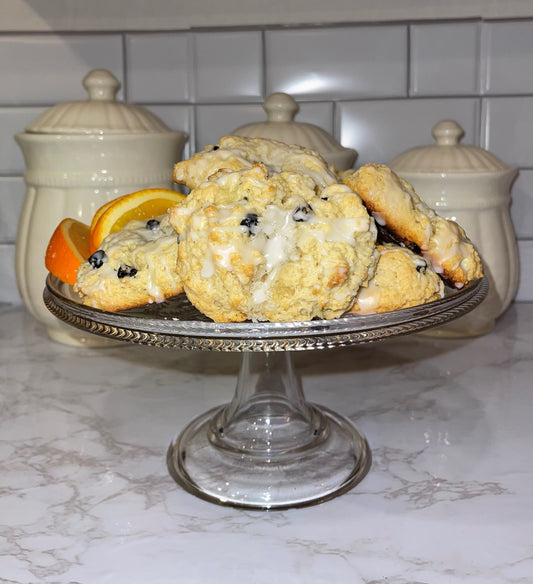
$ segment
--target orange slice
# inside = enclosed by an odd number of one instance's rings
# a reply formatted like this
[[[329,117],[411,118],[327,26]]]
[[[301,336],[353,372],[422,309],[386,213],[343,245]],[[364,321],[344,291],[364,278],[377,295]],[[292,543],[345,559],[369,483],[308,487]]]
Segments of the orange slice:
[[[57,227],[51,237],[45,253],[45,265],[48,270],[62,281],[73,286],[76,280],[77,271],[82,262],[86,260],[90,255],[89,244],[89,226],[72,218],[65,218]]]
[[[91,221],[90,227],[90,231],[92,232],[98,220],[101,216],[108,208],[114,204],[115,204],[116,199],[114,199],[107,202],[97,209]]]
[[[183,201],[187,196],[172,190],[161,188],[152,188],[138,191],[117,198],[105,204],[97,210],[90,227],[89,246],[91,253],[96,251],[106,236],[119,231],[132,220],[147,220],[165,214],[169,208]]]

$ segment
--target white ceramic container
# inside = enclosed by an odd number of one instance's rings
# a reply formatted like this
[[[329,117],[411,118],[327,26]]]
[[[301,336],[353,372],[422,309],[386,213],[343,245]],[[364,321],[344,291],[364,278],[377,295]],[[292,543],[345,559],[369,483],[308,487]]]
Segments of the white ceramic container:
[[[517,242],[510,214],[511,186],[518,169],[503,162],[491,153],[481,148],[459,144],[465,132],[454,120],[442,120],[432,128],[435,145],[413,148],[400,155],[390,162],[390,167],[399,175],[412,184],[419,196],[441,216],[458,222],[478,249],[484,263],[484,271],[489,280],[490,290],[487,299],[470,314],[427,334],[442,336],[471,336],[483,334],[492,329],[497,318],[506,310],[516,294],[519,276],[519,264]]]
[[[300,108],[294,98],[288,94],[279,92],[269,95],[262,106],[267,114],[267,121],[249,124],[239,127],[231,134],[251,138],[258,137],[278,140],[290,144],[296,144],[317,151],[330,164],[340,171],[352,168],[358,153],[354,149],[345,148],[323,129],[313,124],[298,122],[294,120]]]
[[[96,209],[112,198],[148,187],[173,188],[172,176],[173,166],[181,157],[186,136],[183,132],[172,131],[150,111],[139,106],[116,101],[115,97],[120,85],[117,79],[106,70],[92,70],[82,81],[89,95],[86,101],[59,104],[45,111],[21,133],[14,136],[24,155],[26,192],[18,227],[16,245],[16,275],[19,291],[26,306],[33,316],[46,326],[50,337],[60,342],[71,344],[101,345],[103,341],[93,335],[82,333],[53,317],[43,304],[42,295],[47,272],[44,263],[44,256],[49,239],[59,222],[68,216],[89,224]]]

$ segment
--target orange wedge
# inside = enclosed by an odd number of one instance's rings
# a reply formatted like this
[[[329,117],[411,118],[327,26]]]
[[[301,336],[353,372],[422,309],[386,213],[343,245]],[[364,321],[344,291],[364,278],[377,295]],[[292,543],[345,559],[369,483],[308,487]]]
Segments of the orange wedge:
[[[45,265],[48,270],[62,281],[73,286],[76,280],[77,271],[82,262],[86,260],[90,255],[89,244],[89,226],[72,218],[65,218],[58,226],[51,237],[46,250],[45,259]]]
[[[108,202],[97,210],[90,225],[89,246],[91,253],[97,250],[106,236],[119,231],[132,220],[147,220],[165,214],[169,208],[183,201],[187,196],[172,190],[161,188],[151,188],[124,195]]]

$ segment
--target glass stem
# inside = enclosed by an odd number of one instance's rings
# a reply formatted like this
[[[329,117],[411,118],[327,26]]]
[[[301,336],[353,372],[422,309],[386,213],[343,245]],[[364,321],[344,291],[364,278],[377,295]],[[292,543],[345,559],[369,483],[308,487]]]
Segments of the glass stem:
[[[301,384],[294,368],[291,352],[245,352],[242,356],[242,361],[234,396],[231,402],[219,411],[210,424],[209,439],[213,445],[236,453],[262,457],[266,457],[298,451],[309,446],[311,442],[315,442],[325,439],[327,432],[327,418],[306,402]]]

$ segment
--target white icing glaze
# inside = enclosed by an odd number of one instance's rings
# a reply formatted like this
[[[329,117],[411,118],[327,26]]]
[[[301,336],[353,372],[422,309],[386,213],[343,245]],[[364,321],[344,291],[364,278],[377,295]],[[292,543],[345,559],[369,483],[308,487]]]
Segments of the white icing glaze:
[[[155,230],[146,229],[146,221],[132,221],[122,230],[106,237],[101,246],[109,258],[124,256],[134,252],[143,254],[147,265],[147,293],[151,295],[155,303],[165,300],[160,287],[155,283],[159,277],[157,272],[161,266],[156,268],[154,259],[164,257],[163,250],[176,241],[176,233],[169,223],[167,216],[161,216],[159,228]],[[100,268],[91,268],[86,261],[78,274],[78,284],[82,284],[84,294],[90,296],[105,289],[107,279],[117,279],[117,270],[110,261],[105,261]],[[165,266],[164,268],[169,276],[176,266]],[[92,277],[94,270],[98,270],[96,279]]]
[[[455,223],[438,218],[434,222],[436,228],[431,238],[429,248],[423,251],[423,255],[429,259],[437,273],[443,273],[443,264],[455,259],[456,261],[450,268],[454,270],[460,268],[466,275],[465,257],[471,256],[470,244],[463,236]]]
[[[229,205],[225,208],[217,208],[209,217],[209,229],[215,229],[219,232],[228,235],[225,243],[215,243],[208,242],[201,272],[202,278],[209,278],[216,272],[216,268],[222,268],[228,271],[233,269],[232,262],[232,258],[239,257],[243,258],[250,255],[246,250],[248,245],[239,238],[234,238],[230,235],[237,233],[242,233],[245,229],[240,225],[236,226],[232,219],[237,213],[240,220],[242,213],[242,202],[235,204]],[[203,227],[204,223],[202,217],[196,216],[193,221],[193,228],[188,232],[192,240],[196,240],[207,239],[207,228]],[[200,229],[195,229],[194,226],[202,226]]]
[[[322,158],[313,151],[294,145],[288,145],[277,141],[265,139],[257,140],[234,136],[226,136],[221,139],[219,144],[221,149],[227,149],[237,156],[253,163],[262,163],[271,171],[276,172],[291,171],[302,175],[311,177],[316,184],[321,188],[336,184],[338,179]]]
[[[155,275],[155,267],[154,263],[151,259],[151,255],[147,254],[148,278],[147,287],[147,291],[153,300],[153,302],[162,302],[165,298],[160,287],[157,284],[154,277]]]
[[[207,279],[214,275],[215,271],[215,267],[211,250],[208,246],[201,269],[201,276]]]
[[[261,219],[261,230],[265,237],[258,237],[254,238],[252,245],[260,250],[265,260],[264,267],[266,276],[255,284],[252,291],[252,302],[257,305],[266,301],[268,297],[267,293],[271,283],[275,278],[279,268],[290,256],[295,246],[296,224],[292,219],[292,211],[283,210],[275,206],[267,206]]]
[[[357,304],[359,308],[358,314],[371,314],[375,312],[379,304],[380,296],[380,291],[371,281],[368,286],[360,288],[357,294]]]
[[[318,228],[313,230],[314,235],[321,241],[338,242],[346,243],[350,245],[355,245],[355,234],[359,232],[365,232],[369,230],[369,217],[349,218],[330,218],[318,217],[315,215],[308,220],[307,225]]]
[[[230,244],[216,245],[216,249],[213,254],[214,260],[218,266],[220,266],[229,271],[232,269],[231,258],[238,250],[237,246]]]
[[[386,220],[383,214],[378,212],[372,212],[372,215],[377,223],[381,226],[386,226]]]

